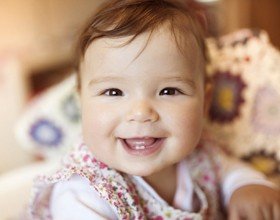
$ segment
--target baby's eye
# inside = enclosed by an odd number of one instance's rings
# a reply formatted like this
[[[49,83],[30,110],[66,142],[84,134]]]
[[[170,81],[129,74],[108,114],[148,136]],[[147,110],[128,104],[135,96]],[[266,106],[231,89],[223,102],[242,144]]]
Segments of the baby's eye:
[[[107,89],[103,92],[102,93],[101,95],[112,96],[123,96],[123,92],[119,89],[113,88],[109,88],[111,89]]]
[[[161,95],[170,95],[174,96],[175,95],[182,94],[182,93],[179,89],[170,87],[168,87],[163,89],[162,89],[159,94],[159,95],[163,96]]]

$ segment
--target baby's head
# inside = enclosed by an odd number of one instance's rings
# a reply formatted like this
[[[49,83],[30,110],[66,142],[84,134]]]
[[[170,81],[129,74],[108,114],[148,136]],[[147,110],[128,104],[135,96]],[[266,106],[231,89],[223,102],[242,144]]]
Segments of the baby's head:
[[[79,74],[79,86],[82,108],[82,124],[84,141],[97,158],[111,167],[123,172],[136,175],[147,176],[168,168],[190,154],[198,143],[201,135],[205,108],[205,95],[204,68],[205,64],[204,47],[204,42],[201,25],[196,16],[188,7],[175,1],[155,0],[113,0],[106,3],[91,20],[81,36],[80,41]]]

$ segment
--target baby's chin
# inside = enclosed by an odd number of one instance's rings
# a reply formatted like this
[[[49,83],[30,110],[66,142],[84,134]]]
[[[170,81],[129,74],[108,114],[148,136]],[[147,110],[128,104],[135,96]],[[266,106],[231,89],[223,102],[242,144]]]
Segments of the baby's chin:
[[[143,165],[136,166],[138,165],[135,165],[132,167],[119,168],[119,169],[116,168],[117,171],[125,173],[131,175],[136,176],[147,177],[155,174],[163,170],[164,168],[160,166],[161,167],[151,166],[153,165],[147,166]]]
[[[123,171],[124,173],[135,176],[147,177],[152,175],[157,172],[149,170],[145,169],[142,169],[144,170],[138,169],[140,170],[125,171]]]
[[[114,169],[119,172],[135,176],[139,176],[143,177],[151,175],[154,173],[153,170],[149,170],[144,168],[137,168],[135,167],[131,168],[133,167],[127,168],[121,168],[112,166],[108,166]]]

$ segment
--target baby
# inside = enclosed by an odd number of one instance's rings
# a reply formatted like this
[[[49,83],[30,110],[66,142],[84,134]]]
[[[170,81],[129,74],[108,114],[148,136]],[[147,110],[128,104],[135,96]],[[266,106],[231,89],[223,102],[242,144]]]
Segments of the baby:
[[[223,209],[230,220],[249,219],[256,220],[261,219],[272,220],[280,219],[279,191],[259,173],[237,160],[232,158],[217,147],[214,141],[203,138],[203,122],[211,94],[211,86],[205,78],[205,65],[206,61],[202,23],[198,15],[185,3],[166,0],[109,0],[99,9],[81,35],[79,49],[78,77],[82,114],[83,141],[64,157],[62,168],[51,177],[42,176],[37,179],[29,215],[31,219],[81,220],[106,219],[225,219]]]

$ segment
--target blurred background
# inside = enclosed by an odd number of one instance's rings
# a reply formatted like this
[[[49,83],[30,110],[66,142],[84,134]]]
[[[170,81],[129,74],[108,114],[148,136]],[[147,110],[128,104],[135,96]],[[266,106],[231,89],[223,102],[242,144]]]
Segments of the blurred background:
[[[14,127],[18,118],[33,97],[60,80],[70,71],[74,57],[74,51],[73,46],[79,31],[83,24],[102,1],[100,0],[29,0],[0,0],[0,7],[0,124],[0,175],[6,171],[14,169],[30,163],[36,159],[23,150],[14,137]],[[209,21],[209,34],[216,37],[246,27],[263,29],[267,31],[270,37],[271,41],[276,47],[280,48],[280,0],[200,0],[206,10]]]

